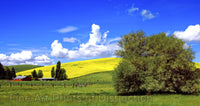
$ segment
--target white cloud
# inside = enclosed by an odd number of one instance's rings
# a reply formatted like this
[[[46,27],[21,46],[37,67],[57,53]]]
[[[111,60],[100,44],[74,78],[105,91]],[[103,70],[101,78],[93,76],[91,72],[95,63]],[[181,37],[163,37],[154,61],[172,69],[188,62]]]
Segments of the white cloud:
[[[147,19],[151,19],[155,17],[156,16],[152,14],[151,11],[144,9],[141,11],[141,14],[143,18],[143,20]]]
[[[84,43],[80,44],[79,48],[76,49],[78,50],[69,50],[65,48],[62,47],[62,44],[57,41],[59,40],[55,40],[51,45],[52,50],[51,55],[58,58],[75,59],[79,58],[98,57],[106,57],[113,56],[115,50],[120,49],[120,47],[116,44],[118,43],[104,43],[106,42],[107,34],[110,31],[107,31],[102,35],[100,31],[100,26],[95,24],[92,25],[92,30],[90,36],[90,37],[87,43]]]
[[[7,58],[9,57],[4,54],[0,54],[0,61],[6,61],[4,60],[9,59]]]
[[[131,15],[132,15],[132,13],[136,12],[134,11],[139,11],[139,8],[134,7],[134,5],[131,5],[133,6],[129,9],[128,10],[128,14]]]
[[[182,39],[186,41],[190,41],[188,42],[193,41],[200,42],[200,25],[198,24],[196,25],[192,25],[188,26],[188,28],[184,31],[175,31],[174,34],[177,38]]]
[[[118,41],[122,38],[120,37],[116,37],[116,38],[111,39],[110,38],[109,43],[116,41]]]
[[[77,39],[73,37],[69,38],[66,37],[64,38],[63,39],[64,42],[74,43],[75,41],[79,41]]]
[[[52,56],[60,58],[65,58],[68,53],[68,49],[64,48],[63,48],[61,43],[58,43],[58,40],[55,40],[51,45],[52,50],[51,55]]]
[[[67,27],[57,30],[59,33],[66,33],[74,31],[78,29],[77,27],[71,26],[67,26]]]
[[[40,64],[52,64],[53,63],[51,59],[45,55],[41,55],[43,56],[39,56],[35,57],[35,61],[33,62]]]
[[[13,65],[26,64],[39,65],[37,64],[42,65],[52,64],[53,62],[54,61],[45,55],[39,56],[34,58],[31,51],[27,51],[23,50],[22,52],[18,53],[13,53],[9,56],[8,56],[4,54],[0,54],[0,62],[4,65]]]
[[[16,54],[12,53],[9,57],[9,60],[12,61],[17,61],[21,62],[26,61],[32,59],[32,52],[30,51],[23,51],[20,53],[14,53]]]

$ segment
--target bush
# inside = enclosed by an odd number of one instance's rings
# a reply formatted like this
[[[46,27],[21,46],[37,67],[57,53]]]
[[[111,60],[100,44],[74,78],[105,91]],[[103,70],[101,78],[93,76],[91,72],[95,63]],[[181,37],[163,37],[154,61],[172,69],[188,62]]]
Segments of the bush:
[[[198,84],[198,76],[196,76],[195,67],[192,61],[194,57],[194,53],[190,47],[184,48],[185,42],[179,39],[174,36],[167,37],[165,33],[162,33],[155,35],[147,37],[141,30],[136,33],[131,33],[122,37],[122,38],[119,42],[119,46],[123,49],[116,51],[116,55],[122,57],[122,61],[120,62],[118,66],[115,70],[113,76],[114,86],[119,94],[140,93],[155,93],[159,92],[172,93],[183,93],[190,94],[197,93],[198,89],[196,85]]]

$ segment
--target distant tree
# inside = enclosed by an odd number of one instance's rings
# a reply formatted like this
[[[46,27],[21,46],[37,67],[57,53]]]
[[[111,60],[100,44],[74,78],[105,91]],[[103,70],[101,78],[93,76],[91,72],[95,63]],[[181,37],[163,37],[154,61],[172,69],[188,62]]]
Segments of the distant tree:
[[[67,78],[66,71],[63,67],[60,71],[60,75],[59,80],[66,80]]]
[[[0,63],[0,79],[4,79],[5,73],[3,65]]]
[[[42,70],[39,70],[38,73],[38,78],[42,78],[43,77],[43,73]]]
[[[7,67],[5,67],[5,79],[12,79],[11,74],[11,72],[9,68]]]
[[[165,93],[178,93],[191,94],[198,93],[198,88],[199,76],[196,75],[200,72],[195,71],[196,69],[192,60],[194,59],[194,53],[190,47],[184,48],[185,42],[183,40],[179,39],[173,35],[167,37],[165,33],[161,33],[154,35],[150,36],[146,36],[143,31],[139,31],[136,33],[131,33],[126,35],[122,37],[118,44],[122,49],[116,51],[116,55],[122,57],[122,61],[119,64],[115,69],[113,76],[114,86],[116,90],[119,94],[145,93],[156,93],[160,92]]]
[[[33,78],[36,79],[38,78],[36,70],[33,70],[32,75]]]
[[[51,77],[55,77],[55,73],[54,68],[53,66],[51,72]]]
[[[58,61],[56,67],[56,77],[54,78],[59,79],[60,78],[61,70],[60,72],[61,67],[61,63],[62,62]]]
[[[16,77],[16,73],[14,67],[12,67],[11,74],[11,78],[15,78]]]

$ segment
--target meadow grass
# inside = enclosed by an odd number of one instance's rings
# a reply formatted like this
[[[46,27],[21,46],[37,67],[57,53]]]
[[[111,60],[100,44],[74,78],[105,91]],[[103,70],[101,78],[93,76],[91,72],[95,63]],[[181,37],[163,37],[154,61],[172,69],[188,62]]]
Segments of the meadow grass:
[[[121,96],[117,95],[117,93],[114,89],[112,83],[112,72],[106,72],[91,74],[80,77],[74,78],[70,80],[62,81],[28,81],[16,82],[0,81],[1,86],[0,91],[0,105],[20,105],[24,106],[31,105],[29,106],[36,105],[42,105],[47,106],[51,105],[62,106],[68,105],[72,106],[83,105],[91,106],[95,105],[99,106],[103,105],[104,106],[115,106],[120,105],[118,106],[129,105],[141,105],[139,106],[148,105],[154,105],[152,106],[161,105],[166,106],[171,105],[175,106],[180,105],[200,105],[200,96],[196,95],[191,95],[171,94],[167,94],[139,95],[125,96]],[[79,86],[75,87],[71,86],[75,83],[78,84],[93,83],[85,87]],[[25,84],[36,84],[33,86],[27,85]],[[52,87],[51,84],[55,84],[57,86]],[[14,84],[10,87],[10,83]],[[64,82],[67,86],[63,86]],[[24,84],[21,87],[20,84]],[[44,86],[41,85],[44,84]],[[19,87],[18,85],[19,82]]]

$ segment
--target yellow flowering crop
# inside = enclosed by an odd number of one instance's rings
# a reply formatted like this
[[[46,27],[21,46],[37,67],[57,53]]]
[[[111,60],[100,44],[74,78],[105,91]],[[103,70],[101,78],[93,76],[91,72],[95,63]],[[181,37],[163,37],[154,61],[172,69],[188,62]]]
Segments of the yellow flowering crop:
[[[119,58],[100,58],[102,59],[97,59],[89,60],[79,61],[67,63],[61,63],[61,68],[64,68],[66,71],[66,75],[67,73],[68,78],[73,78],[89,74],[99,72],[109,71],[113,71],[114,69],[117,65],[121,59]],[[31,75],[31,72],[35,69],[38,73],[38,70],[42,70],[44,76],[42,77],[46,78],[51,77],[51,70],[53,66],[55,70],[56,69],[56,65],[49,65],[51,66],[46,66],[32,69],[16,73],[18,74],[16,75]]]

